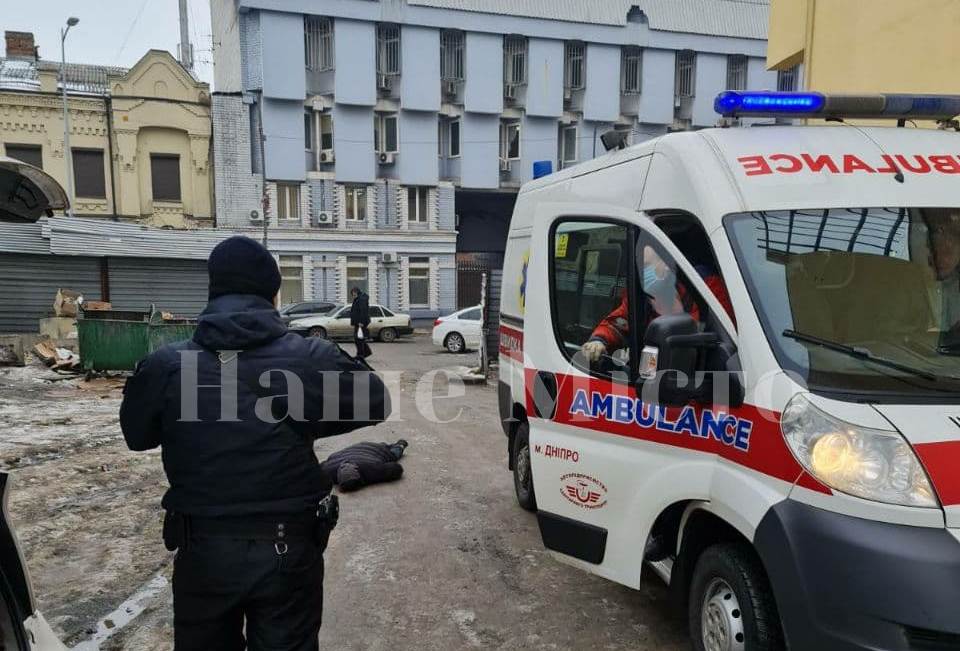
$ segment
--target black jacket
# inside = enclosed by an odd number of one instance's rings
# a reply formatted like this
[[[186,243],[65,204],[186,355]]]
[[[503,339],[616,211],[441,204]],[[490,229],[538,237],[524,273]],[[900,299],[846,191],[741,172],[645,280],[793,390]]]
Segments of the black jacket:
[[[212,300],[202,314],[193,340],[165,346],[142,361],[126,385],[120,413],[121,427],[130,450],[145,450],[160,447],[170,488],[162,500],[166,509],[199,516],[250,515],[300,512],[312,509],[332,489],[313,451],[313,439],[340,434],[384,420],[390,413],[390,398],[381,379],[327,340],[290,334],[272,305],[264,299],[249,295],[225,295]],[[297,393],[296,380],[288,385],[286,372],[296,374],[303,386],[303,418],[296,414],[274,423],[298,402],[286,397]],[[181,397],[181,381],[188,387],[183,396],[197,395],[196,412]],[[221,406],[221,383],[227,386],[224,396],[237,395],[235,416],[228,398]],[[236,391],[230,392],[230,369],[236,369]],[[229,352],[218,357],[213,351],[240,351],[234,360]],[[354,404],[354,391],[370,399]],[[199,389],[190,391],[194,377]],[[336,398],[327,394],[338,388]]]
[[[361,290],[351,306],[351,326],[368,326],[371,321],[369,307],[369,296]]]
[[[395,447],[386,443],[360,442],[330,455],[320,466],[330,481],[340,486],[341,490],[348,491],[355,490],[364,486],[399,479],[403,473],[403,468],[398,461],[399,457],[395,451]]]

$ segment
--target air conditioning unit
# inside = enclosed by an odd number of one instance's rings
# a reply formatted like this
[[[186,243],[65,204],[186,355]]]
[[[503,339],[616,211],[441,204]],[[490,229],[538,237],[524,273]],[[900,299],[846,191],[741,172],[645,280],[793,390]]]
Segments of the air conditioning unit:
[[[378,90],[385,91],[391,90],[392,83],[392,79],[390,75],[382,74],[377,75],[377,86]]]
[[[330,149],[324,149],[319,152],[318,157],[320,164],[332,163],[335,161],[334,150]]]
[[[511,160],[501,158],[499,162],[499,166],[500,172],[511,172]]]
[[[457,81],[453,80],[448,80],[443,83],[443,91],[445,95],[449,97],[457,95],[459,85]]]
[[[326,211],[322,211],[317,214],[316,219],[317,225],[328,225],[333,223],[333,214]]]
[[[381,262],[384,264],[394,264],[398,262],[398,254],[395,252],[381,252]]]
[[[378,155],[378,160],[379,164],[384,165],[391,165],[395,163],[396,153],[380,152]]]
[[[256,222],[258,223],[263,221],[263,218],[260,212],[254,209],[250,211],[249,216],[251,222]]]
[[[517,91],[517,86],[514,84],[508,84],[510,83],[504,85],[504,98],[511,100],[516,99]]]

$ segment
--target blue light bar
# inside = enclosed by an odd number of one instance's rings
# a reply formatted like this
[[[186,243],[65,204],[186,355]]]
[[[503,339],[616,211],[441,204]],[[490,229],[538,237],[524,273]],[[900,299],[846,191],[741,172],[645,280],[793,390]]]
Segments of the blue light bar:
[[[717,113],[725,117],[737,117],[747,115],[771,116],[782,115],[815,114],[821,111],[825,103],[825,97],[819,93],[777,92],[752,92],[726,91],[719,94],[715,99],[714,108]]]
[[[901,121],[911,119],[950,120],[960,114],[960,95],[881,94],[863,95],[827,95],[815,92],[725,91],[716,96],[714,108],[717,113],[727,118],[752,117],[810,117],[841,120],[849,118],[870,119],[895,119]]]

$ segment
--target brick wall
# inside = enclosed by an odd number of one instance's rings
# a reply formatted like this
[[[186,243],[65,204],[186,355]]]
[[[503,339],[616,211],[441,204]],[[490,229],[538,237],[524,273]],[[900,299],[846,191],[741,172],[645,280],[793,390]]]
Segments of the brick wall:
[[[217,224],[222,227],[250,226],[250,210],[261,211],[261,176],[251,173],[251,159],[249,109],[240,96],[232,95],[219,95],[215,93],[212,98],[214,169]]]

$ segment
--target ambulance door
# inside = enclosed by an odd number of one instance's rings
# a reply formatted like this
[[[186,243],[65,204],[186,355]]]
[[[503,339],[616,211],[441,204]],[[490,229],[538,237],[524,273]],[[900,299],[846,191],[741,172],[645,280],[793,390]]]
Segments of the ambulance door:
[[[641,400],[642,387],[638,379],[643,333],[652,315],[653,295],[660,310],[696,310],[700,319],[707,323],[711,308],[700,298],[704,284],[688,280],[692,268],[666,237],[649,219],[628,211],[585,209],[572,211],[569,206],[535,223],[533,247],[536,267],[544,272],[547,291],[533,298],[528,290],[528,313],[542,313],[548,324],[535,338],[527,330],[527,383],[531,462],[541,532],[545,546],[561,555],[560,559],[629,586],[638,587],[647,537],[656,516],[675,501],[708,496],[713,455],[697,450],[696,435],[680,436],[667,428],[667,413]]]

